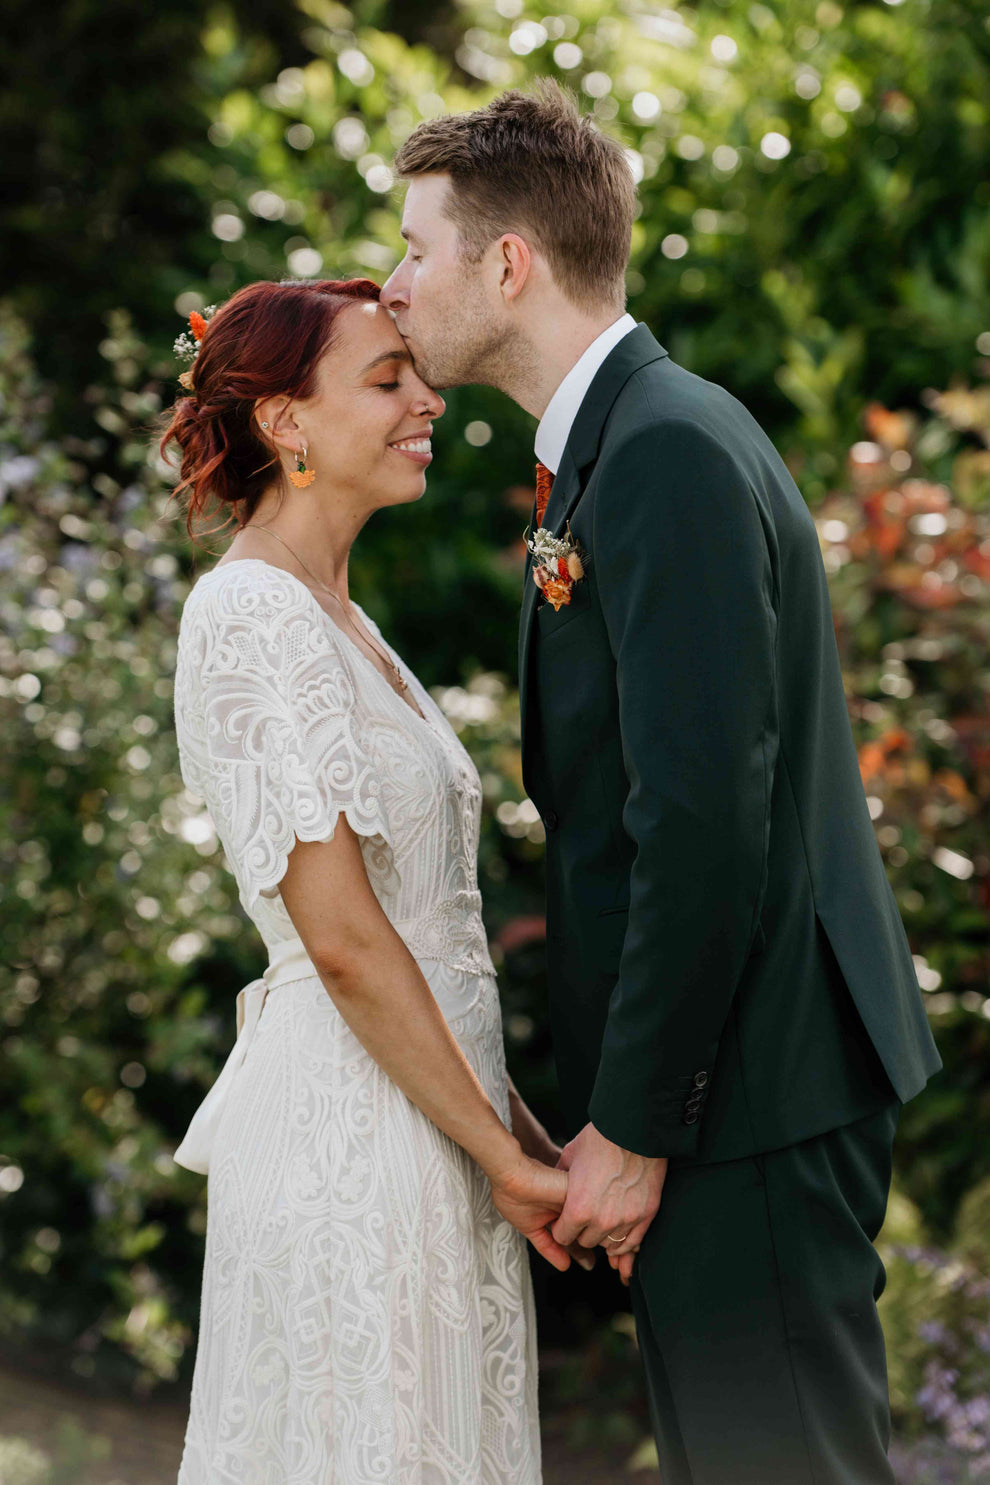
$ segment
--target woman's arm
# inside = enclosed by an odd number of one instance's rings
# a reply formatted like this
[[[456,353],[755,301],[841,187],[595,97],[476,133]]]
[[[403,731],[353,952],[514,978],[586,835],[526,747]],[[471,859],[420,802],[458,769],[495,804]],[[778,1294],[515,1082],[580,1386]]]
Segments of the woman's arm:
[[[395,1084],[440,1128],[468,1152],[490,1179],[496,1206],[556,1268],[567,1269],[570,1256],[552,1237],[546,1225],[557,1218],[566,1196],[567,1175],[527,1156],[515,1134],[506,1129],[458,1045],[415,959],[387,918],[368,880],[358,838],[342,814],[331,842],[296,842],[279,886],[286,909],[335,1006],[363,1046]]]
[[[519,1093],[512,1080],[508,1078],[508,1086],[512,1132],[524,1152],[531,1157],[547,1165],[556,1166],[562,1150],[555,1142]]]

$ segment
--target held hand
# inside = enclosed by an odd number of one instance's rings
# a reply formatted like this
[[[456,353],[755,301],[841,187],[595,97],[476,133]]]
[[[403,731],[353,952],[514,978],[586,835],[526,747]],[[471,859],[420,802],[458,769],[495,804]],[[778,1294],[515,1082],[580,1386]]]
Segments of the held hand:
[[[512,1131],[525,1153],[534,1159],[551,1168],[558,1168],[562,1151],[515,1088],[510,1083],[510,1100]],[[596,1259],[595,1251],[575,1243],[567,1246],[568,1255],[587,1273],[594,1270]]]
[[[558,1163],[570,1176],[564,1208],[551,1230],[555,1240],[564,1247],[575,1244],[591,1249],[601,1243],[624,1284],[628,1284],[634,1257],[659,1207],[667,1167],[665,1157],[647,1157],[619,1148],[589,1123],[564,1149]],[[606,1235],[621,1234],[623,1241],[604,1243]]]
[[[571,1260],[566,1248],[552,1237],[549,1226],[560,1213],[566,1199],[568,1178],[565,1172],[551,1167],[520,1152],[518,1158],[508,1167],[490,1175],[493,1200],[498,1211],[527,1238],[548,1262],[561,1271],[568,1269]]]

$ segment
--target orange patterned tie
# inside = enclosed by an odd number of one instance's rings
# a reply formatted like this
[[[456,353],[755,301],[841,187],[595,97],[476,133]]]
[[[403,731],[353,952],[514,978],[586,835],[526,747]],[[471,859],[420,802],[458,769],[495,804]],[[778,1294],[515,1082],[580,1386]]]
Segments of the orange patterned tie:
[[[546,508],[552,488],[555,476],[543,463],[536,461],[536,507],[537,527],[539,528],[542,524]]]

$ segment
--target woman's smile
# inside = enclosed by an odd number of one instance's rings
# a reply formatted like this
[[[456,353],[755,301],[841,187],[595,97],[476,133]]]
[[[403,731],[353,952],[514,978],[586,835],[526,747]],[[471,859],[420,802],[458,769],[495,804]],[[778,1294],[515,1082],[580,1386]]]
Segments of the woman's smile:
[[[432,449],[429,435],[405,439],[386,445],[389,449],[410,459],[414,462],[425,468],[432,462]]]

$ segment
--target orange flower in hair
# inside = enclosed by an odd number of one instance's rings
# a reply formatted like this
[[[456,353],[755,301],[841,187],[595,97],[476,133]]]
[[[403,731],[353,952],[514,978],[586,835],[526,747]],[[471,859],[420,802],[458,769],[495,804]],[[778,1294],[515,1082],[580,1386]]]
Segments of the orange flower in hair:
[[[185,331],[175,340],[173,349],[176,356],[190,365],[177,379],[189,391],[193,390],[192,368],[199,351],[199,344],[205,332],[208,322],[219,306],[212,305],[206,307],[202,313],[194,310],[190,313],[188,320],[190,331]]]

